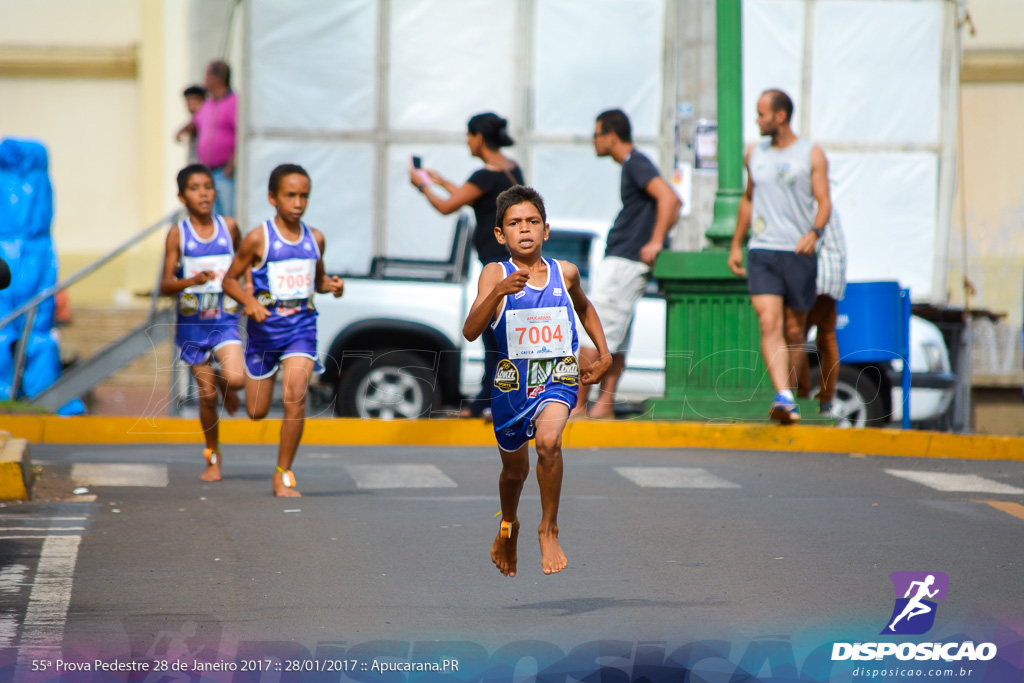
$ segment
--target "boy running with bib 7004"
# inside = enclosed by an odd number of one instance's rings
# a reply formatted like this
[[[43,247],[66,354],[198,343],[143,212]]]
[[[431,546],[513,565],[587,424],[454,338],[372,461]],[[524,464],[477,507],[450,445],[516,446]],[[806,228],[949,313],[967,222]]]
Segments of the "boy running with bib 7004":
[[[247,412],[255,421],[264,418],[270,409],[277,370],[283,369],[283,393],[284,417],[281,428],[277,467],[272,480],[274,496],[299,497],[291,467],[304,429],[306,398],[310,379],[318,363],[316,352],[316,311],[312,301],[315,292],[342,296],[344,285],[342,278],[325,274],[322,257],[326,242],[320,231],[309,227],[301,220],[307,206],[312,183],[307,173],[300,165],[284,164],[272,170],[268,187],[268,198],[277,215],[246,235],[227,275],[225,291],[239,300],[248,316],[248,346],[245,357],[246,373],[245,395]],[[254,294],[244,293],[231,279],[251,266]]]
[[[502,467],[499,484],[502,522],[491,549],[491,559],[504,576],[515,576],[517,568],[518,502],[529,471],[529,440],[536,439],[538,485],[541,497],[542,519],[538,529],[543,572],[549,575],[563,570],[568,564],[558,540],[557,516],[563,471],[561,440],[571,407],[575,405],[579,384],[598,383],[610,366],[611,359],[597,312],[582,290],[578,268],[569,262],[542,258],[542,245],[549,233],[543,200],[532,187],[514,186],[497,197],[495,238],[507,247],[512,257],[506,262],[487,264],[480,276],[478,294],[464,325],[464,337],[473,342],[489,324],[495,330],[500,355],[493,381],[491,405]],[[598,360],[580,372],[574,310],[600,353]]]

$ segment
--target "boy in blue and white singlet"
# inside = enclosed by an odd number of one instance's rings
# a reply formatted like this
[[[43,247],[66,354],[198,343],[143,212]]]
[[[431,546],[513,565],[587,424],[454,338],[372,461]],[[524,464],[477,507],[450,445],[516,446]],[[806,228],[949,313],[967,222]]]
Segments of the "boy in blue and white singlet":
[[[517,185],[498,195],[495,237],[510,250],[510,261],[486,265],[480,276],[478,294],[462,330],[467,340],[474,341],[489,324],[495,329],[501,359],[494,376],[491,403],[496,437],[503,466],[499,482],[502,522],[491,549],[491,559],[504,576],[515,576],[517,568],[518,502],[529,471],[529,440],[536,439],[537,473],[543,515],[538,529],[543,573],[558,573],[568,565],[559,543],[557,519],[562,477],[561,437],[571,409],[576,403],[579,386],[598,382],[612,363],[598,315],[582,289],[578,267],[568,262],[542,258],[541,249],[549,233],[542,196],[531,188]],[[580,371],[574,310],[600,353],[598,360]]]
[[[219,481],[221,477],[221,462],[219,445],[218,390],[223,394],[225,409],[233,415],[239,405],[237,391],[243,385],[242,350],[238,327],[238,302],[223,293],[223,281],[241,240],[237,224],[233,218],[211,214],[216,195],[211,172],[205,165],[193,164],[180,171],[177,177],[180,201],[185,205],[189,216],[170,229],[166,238],[161,294],[176,295],[177,318],[175,336],[181,359],[192,367],[199,393],[199,415],[206,442],[204,453],[208,466],[200,478],[205,481]],[[215,357],[221,367],[215,370],[211,364]]]
[[[316,311],[312,301],[314,293],[331,293],[336,297],[342,296],[344,284],[340,277],[325,275],[322,257],[326,244],[322,233],[302,222],[311,189],[310,177],[300,165],[284,164],[274,168],[269,180],[268,199],[276,210],[276,216],[247,234],[228,272],[225,291],[238,298],[248,316],[245,395],[247,412],[253,420],[264,419],[271,405],[277,370],[283,369],[284,417],[281,429],[277,468],[273,476],[273,491],[276,496],[299,497],[291,468],[304,427],[306,397],[311,376],[318,364],[316,353]],[[252,268],[253,294],[244,293],[238,283],[230,280],[248,269]]]

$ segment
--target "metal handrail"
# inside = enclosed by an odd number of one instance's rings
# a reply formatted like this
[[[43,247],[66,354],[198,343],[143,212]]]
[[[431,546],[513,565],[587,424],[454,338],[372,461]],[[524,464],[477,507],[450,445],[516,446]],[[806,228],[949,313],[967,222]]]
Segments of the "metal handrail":
[[[36,309],[39,305],[62,290],[67,288],[96,271],[118,256],[144,240],[167,224],[177,222],[183,216],[183,210],[176,210],[141,231],[96,261],[39,293],[15,309],[0,320],[0,330],[24,314],[27,314],[25,328],[17,343],[14,359],[14,376],[11,389],[11,399],[15,400],[20,387],[20,382],[24,364],[26,345],[35,319]],[[150,315],[155,311],[159,287],[151,296]]]

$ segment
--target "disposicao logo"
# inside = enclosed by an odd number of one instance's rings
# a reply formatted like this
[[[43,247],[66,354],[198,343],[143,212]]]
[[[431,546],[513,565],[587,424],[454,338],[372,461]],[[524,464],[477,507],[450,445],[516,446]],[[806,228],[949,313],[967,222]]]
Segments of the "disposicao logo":
[[[926,633],[933,627],[938,606],[936,600],[944,601],[949,587],[949,576],[942,572],[895,572],[889,575],[895,591],[894,607],[885,627],[879,635],[920,635]],[[998,648],[992,643],[981,643],[977,645],[970,641],[961,642],[902,642],[833,643],[832,660],[879,660],[894,655],[900,660],[988,661],[996,656]]]
[[[930,630],[934,624],[937,608],[936,600],[944,601],[949,587],[949,578],[944,572],[895,572],[889,575],[896,593],[894,608],[887,625],[881,632],[882,635],[896,634],[901,635],[921,635]]]

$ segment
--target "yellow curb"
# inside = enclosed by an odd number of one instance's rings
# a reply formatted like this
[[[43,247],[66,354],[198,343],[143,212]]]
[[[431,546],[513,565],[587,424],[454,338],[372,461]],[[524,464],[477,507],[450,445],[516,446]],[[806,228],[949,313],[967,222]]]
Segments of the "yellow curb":
[[[571,420],[563,433],[563,445],[569,449],[602,448],[689,448],[847,453],[889,456],[1011,460],[1024,461],[1024,439],[888,429],[843,429],[810,426],[784,427],[763,424],[733,425],[643,420]],[[376,420],[311,418],[305,421],[302,443],[306,445],[360,446],[397,445],[495,447],[493,426],[480,420],[450,419],[380,421]],[[60,444],[83,443],[202,443],[202,434],[198,420],[177,418],[6,416],[4,427],[14,435],[35,443]],[[253,421],[238,417],[220,420],[220,441],[225,444],[277,445],[282,420]]]
[[[34,476],[31,461],[28,441],[23,438],[12,438],[10,434],[3,431],[0,435],[0,500],[27,500],[31,497],[31,493]]]

